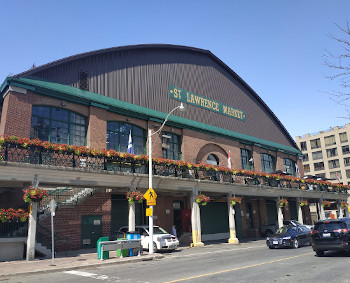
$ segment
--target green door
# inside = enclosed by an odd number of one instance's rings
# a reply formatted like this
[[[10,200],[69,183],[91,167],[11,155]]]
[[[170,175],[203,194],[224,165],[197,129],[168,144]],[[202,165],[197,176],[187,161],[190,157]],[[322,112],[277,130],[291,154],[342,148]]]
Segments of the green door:
[[[102,216],[100,215],[93,215],[89,216],[82,216],[81,229],[81,247],[84,248],[94,248],[97,246],[97,242],[100,237],[102,237]]]
[[[228,209],[226,202],[210,202],[205,206],[201,206],[200,208],[201,224],[202,234],[206,234],[225,233],[229,232]]]
[[[297,211],[296,201],[289,201],[289,208],[292,221],[293,220],[298,220],[298,216]]]
[[[236,236],[238,239],[243,238],[242,218],[241,214],[241,210],[239,206],[235,206],[234,208],[235,212],[235,222],[236,232]]]
[[[278,217],[277,216],[277,210],[276,201],[272,200],[266,200],[266,205],[268,225],[275,225],[277,221]]]

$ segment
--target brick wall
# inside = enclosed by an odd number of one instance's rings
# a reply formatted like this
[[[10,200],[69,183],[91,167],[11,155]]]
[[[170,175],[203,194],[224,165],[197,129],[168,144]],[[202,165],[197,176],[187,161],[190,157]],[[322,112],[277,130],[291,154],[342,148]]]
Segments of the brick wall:
[[[102,215],[102,232],[104,236],[110,234],[111,220],[111,197],[110,193],[96,193],[90,197],[89,197],[82,203],[76,206],[69,207],[61,206],[56,213],[55,218],[55,234],[60,237],[69,239],[68,250],[76,250],[81,249],[81,224],[82,216],[97,215]],[[51,224],[50,216],[40,221],[40,224],[50,230]],[[57,241],[56,245],[56,251],[60,251],[64,250],[64,242],[60,241]]]

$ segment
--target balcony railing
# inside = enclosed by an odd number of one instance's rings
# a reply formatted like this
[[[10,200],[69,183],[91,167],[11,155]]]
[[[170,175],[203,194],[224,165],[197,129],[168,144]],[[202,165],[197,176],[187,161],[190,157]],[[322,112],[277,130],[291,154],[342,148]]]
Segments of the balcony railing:
[[[140,156],[117,152],[112,150],[98,150],[82,147],[63,145],[59,145],[35,140],[31,140],[14,137],[8,137],[6,138],[0,138],[0,160],[21,163],[68,167],[89,171],[109,171],[135,173],[148,174],[148,156],[144,155]],[[227,182],[239,184],[276,187],[283,188],[291,188],[301,190],[309,190],[347,193],[349,186],[340,184],[310,179],[303,179],[281,174],[271,174],[239,169],[233,169],[205,164],[195,164],[187,162],[153,158],[153,174],[160,176],[169,176],[181,178],[208,180],[218,182]]]

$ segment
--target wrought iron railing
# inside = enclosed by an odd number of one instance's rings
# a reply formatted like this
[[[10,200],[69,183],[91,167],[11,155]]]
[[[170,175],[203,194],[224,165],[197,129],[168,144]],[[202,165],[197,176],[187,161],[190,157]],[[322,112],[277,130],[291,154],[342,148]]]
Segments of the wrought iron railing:
[[[28,227],[28,220],[24,222],[16,221],[6,222],[2,223],[0,220],[0,238],[22,237],[27,237]]]
[[[72,150],[68,151],[47,149],[42,146],[24,146],[16,143],[4,142],[0,149],[0,156],[3,161],[7,161],[23,163],[78,168],[85,171],[109,171],[135,173],[148,174],[148,165],[147,156],[132,156],[128,154],[123,155],[118,153],[113,155],[100,151],[96,154],[91,149],[87,153],[80,150]],[[208,180],[218,182],[227,182],[241,184],[260,186],[266,186],[282,188],[290,188],[302,190],[309,190],[347,193],[348,186],[306,179],[306,180],[290,176],[285,176],[277,174],[269,174],[250,171],[229,169],[224,167],[218,167],[202,164],[192,164],[187,162],[179,161],[175,162],[162,159],[154,159],[153,166],[153,174],[156,176],[169,176],[181,178]]]
[[[46,247],[47,249],[51,250],[52,246],[52,234],[51,230],[38,223],[37,222],[37,226],[36,241],[40,243]],[[55,250],[58,251],[63,251],[67,254],[69,239],[60,237],[59,235],[55,234],[54,236],[54,240]]]

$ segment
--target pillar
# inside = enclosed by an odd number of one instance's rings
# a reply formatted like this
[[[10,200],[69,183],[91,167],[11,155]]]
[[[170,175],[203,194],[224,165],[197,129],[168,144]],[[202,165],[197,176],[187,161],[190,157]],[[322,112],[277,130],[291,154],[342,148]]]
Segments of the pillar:
[[[338,215],[338,219],[342,218],[343,216],[344,218],[343,210],[341,206],[340,207],[340,203],[338,200],[337,205]]]
[[[191,247],[202,247],[205,245],[204,244],[201,240],[201,228],[200,213],[200,209],[198,204],[195,200],[195,198],[198,194],[198,190],[199,189],[195,188],[192,193],[191,200],[192,205],[191,216],[192,236],[192,240]]]
[[[319,207],[319,219],[325,219],[325,215],[324,208],[322,205],[323,198],[320,198],[318,203]]]
[[[135,203],[130,203],[129,201],[129,205],[128,222],[128,227],[129,231],[135,231]],[[135,189],[134,187],[133,187],[131,187],[129,191],[131,192],[136,190]]]
[[[281,208],[279,202],[280,198],[277,198],[276,201],[278,216],[278,228],[284,227],[283,226],[283,217],[282,206]]]
[[[300,205],[300,198],[297,198],[297,206],[298,222],[302,224],[303,224],[303,218],[302,207]]]
[[[39,202],[31,202],[31,210],[29,216],[29,225],[28,229],[27,246],[26,261],[30,261],[34,260],[35,254],[35,247],[36,239],[35,241],[36,235],[37,218],[38,206]]]
[[[228,243],[233,244],[239,244],[239,241],[237,237],[236,236],[235,216],[235,210],[234,208],[228,200],[228,206],[229,220],[230,238],[228,239]],[[233,196],[231,192],[228,196],[228,199]]]

